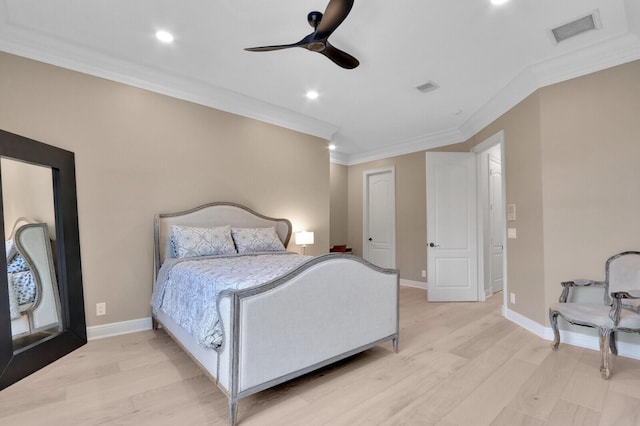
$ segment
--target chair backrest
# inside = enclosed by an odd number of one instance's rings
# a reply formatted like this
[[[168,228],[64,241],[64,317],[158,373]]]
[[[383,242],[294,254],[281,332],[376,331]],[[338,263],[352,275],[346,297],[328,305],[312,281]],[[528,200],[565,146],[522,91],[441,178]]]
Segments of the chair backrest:
[[[629,251],[620,253],[609,258],[606,263],[606,276],[605,280],[608,285],[605,297],[608,303],[611,303],[610,293],[622,291],[640,291],[640,252],[636,251]]]

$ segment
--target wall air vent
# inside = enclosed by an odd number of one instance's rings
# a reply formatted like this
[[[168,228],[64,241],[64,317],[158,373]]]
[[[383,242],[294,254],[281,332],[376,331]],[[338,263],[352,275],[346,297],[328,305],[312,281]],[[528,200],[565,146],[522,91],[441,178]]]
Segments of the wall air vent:
[[[425,93],[438,89],[440,86],[434,82],[433,81],[429,81],[427,82],[422,84],[416,87],[419,91]]]
[[[553,28],[550,30],[555,41],[559,43],[567,39],[589,31],[602,28],[601,27],[598,9],[589,14],[557,27]]]

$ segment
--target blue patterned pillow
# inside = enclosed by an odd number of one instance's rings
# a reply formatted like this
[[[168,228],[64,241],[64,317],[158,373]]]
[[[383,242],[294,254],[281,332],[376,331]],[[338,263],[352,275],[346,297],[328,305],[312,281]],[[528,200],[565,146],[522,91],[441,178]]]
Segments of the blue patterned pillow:
[[[232,231],[233,239],[235,243],[238,253],[245,253],[269,251],[284,251],[285,248],[275,231],[274,227],[269,228],[233,228]]]
[[[178,226],[172,226],[172,234],[175,253],[177,258],[182,258],[236,253],[236,251],[231,234],[231,229],[228,225],[223,227],[205,228]]]
[[[173,237],[172,233],[169,237],[169,243],[170,257],[175,258],[179,257],[178,256],[175,241],[174,235]]]
[[[30,270],[9,274],[8,276],[13,288],[14,295],[16,298],[18,305],[21,305],[35,302],[36,296],[36,286],[33,275]]]
[[[7,272],[12,273],[25,272],[30,270],[29,266],[28,266],[24,257],[17,253],[7,264]]]

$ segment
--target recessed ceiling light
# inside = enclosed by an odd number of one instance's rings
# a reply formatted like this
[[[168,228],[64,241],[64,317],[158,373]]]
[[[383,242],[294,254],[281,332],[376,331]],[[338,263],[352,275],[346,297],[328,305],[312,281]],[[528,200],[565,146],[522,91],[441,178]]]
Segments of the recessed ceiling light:
[[[318,98],[319,96],[318,92],[316,91],[311,90],[306,93],[306,97],[311,100],[314,100]]]
[[[169,43],[173,42],[174,38],[172,34],[167,31],[163,30],[160,30],[155,33],[157,39],[165,43]]]
[[[509,1],[507,0],[491,0],[491,3],[494,5],[501,5]]]
[[[329,150],[334,150],[336,149],[336,145],[332,144],[331,144],[328,146]]]

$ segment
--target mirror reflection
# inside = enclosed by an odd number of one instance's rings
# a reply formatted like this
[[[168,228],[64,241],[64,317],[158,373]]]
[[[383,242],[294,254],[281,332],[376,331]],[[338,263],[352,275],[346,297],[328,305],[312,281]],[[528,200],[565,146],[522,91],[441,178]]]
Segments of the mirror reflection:
[[[54,336],[62,331],[60,300],[55,264],[54,240],[56,236],[52,170],[48,167],[27,163],[2,156],[0,160],[0,170],[2,170],[2,198],[4,210],[5,250],[6,254],[10,319],[14,354]]]

